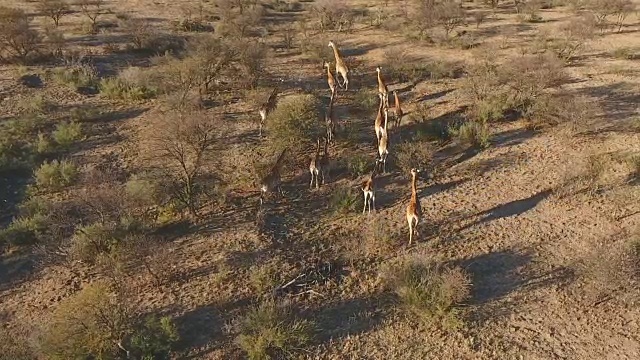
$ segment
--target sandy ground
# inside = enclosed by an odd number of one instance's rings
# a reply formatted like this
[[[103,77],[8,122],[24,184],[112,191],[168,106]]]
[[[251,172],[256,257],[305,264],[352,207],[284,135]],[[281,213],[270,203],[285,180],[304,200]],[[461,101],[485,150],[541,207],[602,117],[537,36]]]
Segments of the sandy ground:
[[[446,146],[435,155],[444,164],[432,178],[420,180],[418,187],[424,218],[417,246],[405,250],[406,226],[403,213],[409,197],[409,177],[395,168],[383,176],[376,215],[327,216],[327,196],[340,185],[355,183],[341,172],[328,187],[308,192],[305,169],[288,169],[285,188],[291,199],[274,208],[271,220],[282,232],[268,240],[256,230],[254,198],[241,199],[242,205],[212,216],[209,224],[197,232],[176,238],[167,247],[176,280],[163,287],[154,286],[144,272],[130,278],[137,286],[136,302],[149,311],[164,311],[176,316],[185,343],[175,358],[212,359],[242,358],[225,326],[255,301],[255,294],[247,280],[257,267],[272,264],[288,272],[315,257],[335,256],[348,236],[356,237],[374,222],[384,224],[400,241],[385,257],[424,253],[463,267],[472,275],[472,295],[465,307],[466,325],[452,333],[419,326],[392,309],[376,283],[376,265],[353,266],[347,280],[317,289],[326,296],[293,300],[320,325],[320,336],[299,358],[324,359],[637,359],[640,355],[640,314],[637,295],[613,293],[601,302],[588,295],[589,282],[577,273],[574,264],[595,251],[605,262],[607,251],[621,241],[619,234],[634,232],[639,223],[637,185],[618,182],[595,194],[557,195],[557,191],[573,173],[578,173],[592,154],[640,151],[640,133],[618,130],[618,125],[637,119],[640,94],[640,62],[613,58],[608,54],[619,46],[640,49],[638,17],[629,16],[623,33],[607,33],[592,40],[578,62],[567,69],[573,80],[562,88],[600,102],[603,111],[593,133],[577,135],[565,128],[533,133],[521,121],[492,125],[492,147],[473,155]],[[45,317],[57,304],[98,277],[84,268],[76,275],[60,265],[40,269],[26,256],[6,256],[0,268],[0,317],[9,324],[34,324]],[[84,164],[110,162],[130,172],[137,167],[136,143],[159,110],[154,100],[136,107],[120,106],[120,112],[133,114],[98,126],[85,141],[90,144],[72,155]],[[384,61],[385,50],[404,51],[415,61],[443,60],[468,62],[474,60],[470,51],[412,44],[401,35],[378,29],[365,28],[340,36],[342,47],[364,64],[365,77],[354,88],[375,87],[375,65]],[[501,11],[475,30],[486,44],[506,41],[496,28],[520,28],[507,39],[508,47],[498,52],[500,60],[517,51],[530,35],[572,15],[563,7],[540,12],[546,22],[518,24],[514,15]],[[422,82],[402,94],[407,111],[414,111],[417,99],[427,96],[433,119],[449,116],[463,104],[459,78]],[[292,79],[289,94],[304,86],[325,89],[320,65],[280,50],[268,65],[272,77]],[[0,88],[8,115],[12,115],[12,103],[37,91],[66,105],[114,106],[96,97],[88,98],[48,83],[43,91],[16,87],[12,68],[3,67]],[[228,116],[228,153],[247,150],[246,144],[232,140],[245,137],[249,143],[257,142],[253,115]],[[184,2],[139,1],[113,1],[139,16],[170,20]],[[357,152],[373,156],[374,147],[336,147],[335,156],[345,158]],[[339,116],[346,116],[354,94],[346,94],[336,103]],[[248,105],[236,102],[225,109],[229,114],[246,110]],[[370,124],[374,119],[348,118],[355,123]],[[405,85],[389,78],[391,90]],[[409,115],[404,126],[412,125]]]

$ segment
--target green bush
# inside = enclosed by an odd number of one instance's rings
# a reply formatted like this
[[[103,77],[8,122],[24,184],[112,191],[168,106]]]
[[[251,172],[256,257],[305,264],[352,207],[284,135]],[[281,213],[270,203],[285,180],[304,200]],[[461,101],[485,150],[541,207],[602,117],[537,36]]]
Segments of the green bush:
[[[119,241],[116,236],[116,230],[114,227],[99,223],[95,223],[90,225],[78,228],[72,240],[72,247],[71,252],[75,258],[87,263],[94,263],[101,254],[110,252],[115,249],[115,247]]]
[[[347,163],[347,168],[349,173],[353,179],[355,179],[366,174],[369,170],[369,166],[371,162],[369,158],[365,156],[359,155],[355,155],[348,158]]]
[[[45,113],[53,108],[53,104],[42,95],[38,94],[38,95],[21,98],[17,104],[22,114],[32,117],[36,117]]]
[[[52,152],[54,147],[50,140],[45,134],[41,133],[39,133],[36,145],[36,152],[41,155],[46,154]]]
[[[125,184],[125,192],[129,200],[143,206],[149,206],[157,203],[160,189],[159,190],[158,184],[148,179],[142,178],[134,174]]]
[[[117,77],[113,78],[102,79],[100,83],[100,91],[102,95],[109,99],[114,100],[135,101],[139,101],[151,98],[155,95],[155,91],[145,86],[128,82],[121,78]]]
[[[51,162],[44,162],[35,172],[36,184],[39,189],[54,191],[59,190],[74,183],[78,175],[78,170],[76,165],[66,160],[60,161],[54,160]]]
[[[248,314],[243,318],[239,320],[239,334],[235,340],[236,344],[247,353],[248,358],[254,360],[271,359],[270,352],[276,351],[281,353],[285,358],[291,358],[294,351],[309,342],[311,335],[312,325],[307,321],[294,319],[289,313],[287,308],[278,305],[274,301],[269,300],[250,310]]]
[[[159,318],[153,315],[146,318],[144,323],[141,328],[132,336],[130,341],[132,350],[141,360],[156,360],[168,358],[168,353],[179,339],[179,335],[175,325],[170,317],[163,317]]]
[[[39,114],[31,113],[26,113],[3,124],[4,126],[0,128],[5,138],[9,137],[17,141],[25,141],[34,135],[39,131],[44,130],[46,123],[45,118]]]
[[[373,114],[377,113],[380,100],[376,92],[368,89],[361,89],[355,94],[354,101],[354,106],[360,111],[364,112],[368,114]]]
[[[54,82],[71,88],[75,90],[82,88],[92,88],[96,86],[98,82],[98,77],[95,70],[89,66],[84,65],[68,68],[62,67],[54,68],[52,74]]]
[[[56,125],[56,129],[52,132],[52,136],[57,145],[63,148],[67,148],[82,137],[82,131],[81,124],[76,122],[63,122]]]
[[[461,322],[458,317],[459,307],[470,295],[470,281],[468,276],[461,268],[448,268],[438,264],[429,259],[415,257],[384,269],[382,275],[387,287],[394,291],[405,311],[423,321],[432,323],[437,322],[446,327],[456,327]]]
[[[29,168],[33,162],[33,150],[28,145],[9,138],[4,138],[0,136],[0,172],[7,172]]]
[[[354,212],[359,198],[360,192],[356,189],[352,187],[346,186],[342,186],[334,190],[331,194],[329,201],[329,206],[334,212],[343,214],[348,213]]]
[[[122,299],[114,294],[106,283],[98,282],[91,285],[59,304],[53,311],[51,318],[44,323],[39,342],[39,346],[43,354],[49,359],[116,359],[119,352],[117,344],[122,343],[126,335],[132,332],[133,325],[130,310]]]
[[[281,100],[276,108],[267,119],[267,128],[271,141],[271,145],[275,148],[280,149],[287,147],[300,151],[306,148],[308,144],[314,143],[318,136],[323,135],[325,130],[320,121],[320,104],[317,98],[312,95],[294,95],[286,97]]]
[[[47,229],[47,219],[45,215],[41,214],[34,214],[33,216],[19,217],[13,220],[11,224],[5,229],[0,230],[0,244],[8,244],[14,246],[22,246],[35,244],[39,239],[40,234]]]
[[[404,173],[409,174],[409,171],[413,168],[425,170],[429,167],[433,157],[434,149],[429,143],[423,142],[407,142],[399,144],[396,151],[397,163]]]
[[[490,146],[490,134],[487,123],[469,120],[465,122],[458,127],[450,127],[449,132],[459,143],[473,147],[483,149]]]

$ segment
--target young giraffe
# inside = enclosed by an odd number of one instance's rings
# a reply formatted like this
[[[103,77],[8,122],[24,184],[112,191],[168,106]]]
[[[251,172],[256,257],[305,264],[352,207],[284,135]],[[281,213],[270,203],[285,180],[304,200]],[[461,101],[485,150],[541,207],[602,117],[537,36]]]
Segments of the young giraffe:
[[[331,92],[331,100],[329,101],[333,102],[337,93],[336,81],[335,77],[331,72],[330,67],[330,63],[329,63],[325,61],[323,65],[327,70],[327,82]]]
[[[260,188],[261,192],[260,197],[260,205],[263,205],[265,195],[270,192],[277,190],[281,196],[284,196],[281,186],[281,171],[282,163],[285,154],[288,149],[284,148],[279,156],[276,161],[274,165],[266,176],[261,179],[260,184]]]
[[[336,123],[333,112],[333,102],[330,102],[328,108],[325,113],[326,132],[327,134],[326,138],[328,142],[333,142],[334,140],[335,133]]]
[[[400,102],[399,98],[397,94],[397,90],[394,90],[393,92],[395,100],[394,112],[395,114],[395,127],[399,127],[401,123],[402,118],[404,114],[400,104]]]
[[[259,109],[260,118],[259,131],[259,136],[262,136],[262,129],[265,123],[267,117],[275,108],[277,104],[277,98],[278,90],[275,86],[267,101],[262,104]]]
[[[388,108],[384,107],[384,119],[385,123],[381,138],[379,139],[378,150],[379,154],[379,158],[382,163],[383,167],[383,173],[386,173],[386,161],[388,157],[389,152],[389,148],[388,125]]]
[[[417,228],[421,214],[420,204],[417,198],[416,183],[416,176],[419,171],[414,168],[410,170],[412,177],[412,185],[411,183],[412,190],[411,199],[409,204],[406,209],[406,218],[408,223],[410,236],[409,241],[409,245],[413,244],[412,243],[412,238],[415,231],[416,236],[418,233]]]
[[[341,56],[334,42],[330,40],[328,46],[333,49],[336,65],[336,71],[335,69],[336,75],[340,74],[343,79],[344,84],[339,84],[340,86],[344,86],[348,92],[348,87],[349,81],[348,76],[349,70]]]
[[[382,79],[381,70],[382,69],[379,65],[376,69],[377,73],[378,88],[378,92],[382,95],[384,100],[387,107],[389,106],[388,92],[388,88],[383,78]]]
[[[364,197],[363,214],[365,214],[368,204],[369,213],[371,213],[371,207],[375,212],[375,178],[377,174],[377,170],[379,166],[379,159],[376,159],[374,167],[370,175],[362,182],[361,187]]]
[[[384,107],[383,98],[381,94],[377,94],[380,100],[378,111],[374,124],[374,129],[376,134],[376,138],[379,143],[381,136],[382,138],[382,132],[384,132],[384,128],[382,123],[383,119],[383,109]]]
[[[315,155],[311,159],[310,166],[309,164],[309,169],[311,176],[310,185],[312,189],[314,180],[315,179],[316,188],[319,188],[319,184],[318,179],[320,172],[321,174],[320,153],[320,137],[317,140],[317,145]]]

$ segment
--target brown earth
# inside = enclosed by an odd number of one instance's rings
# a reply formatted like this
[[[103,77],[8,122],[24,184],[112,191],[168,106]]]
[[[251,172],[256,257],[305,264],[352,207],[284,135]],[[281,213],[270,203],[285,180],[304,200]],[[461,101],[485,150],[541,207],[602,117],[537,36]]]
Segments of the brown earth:
[[[593,193],[558,194],[572,174],[578,174],[591,154],[640,151],[640,134],[624,127],[637,121],[640,96],[640,63],[635,59],[616,59],[609,54],[620,46],[640,50],[640,19],[631,15],[621,33],[605,32],[588,43],[587,50],[567,69],[572,79],[561,90],[583,95],[599,103],[602,111],[591,131],[576,134],[564,124],[549,131],[528,131],[523,120],[491,124],[491,147],[479,152],[467,151],[454,144],[441,144],[434,155],[437,171],[419,180],[418,190],[424,214],[417,245],[408,248],[404,210],[409,198],[409,174],[401,173],[391,160],[390,172],[380,177],[376,214],[361,216],[358,202],[353,213],[336,216],[329,208],[327,199],[337,186],[358,184],[342,168],[335,171],[328,185],[309,192],[305,166],[287,167],[284,187],[287,199],[267,209],[268,236],[255,228],[257,193],[254,189],[234,188],[238,195],[226,209],[208,212],[204,224],[166,234],[172,282],[156,287],[144,271],[128,280],[137,288],[135,303],[148,312],[159,311],[171,314],[179,325],[183,341],[174,358],[211,359],[243,358],[226,326],[258,299],[249,279],[260,268],[273,268],[281,280],[317,260],[358,259],[368,250],[367,228],[381,223],[395,241],[375,263],[352,261],[344,279],[314,289],[320,294],[293,298],[305,317],[315,320],[320,331],[299,359],[636,359],[640,357],[640,312],[635,289],[591,296],[589,279],[582,277],[576,264],[594,254],[606,262],[608,250],[627,238],[639,224],[638,185],[623,181],[624,170],[613,170],[604,189]],[[465,326],[451,332],[419,326],[393,309],[389,295],[381,291],[378,270],[383,263],[408,254],[426,254],[469,271],[473,294],[464,308]],[[82,164],[104,164],[131,173],[139,166],[138,143],[161,108],[157,100],[132,105],[114,104],[97,96],[83,96],[49,82],[43,89],[27,89],[16,84],[17,67],[1,67],[2,117],[13,117],[18,99],[39,94],[67,108],[84,106],[106,108],[105,120],[97,124],[72,157]],[[344,53],[362,62],[351,84],[354,90],[337,97],[337,116],[359,126],[372,141],[352,146],[337,143],[331,155],[340,162],[358,153],[374,157],[373,118],[350,115],[355,91],[364,88],[375,89],[375,68],[389,51],[402,52],[413,62],[441,60],[466,63],[473,62],[473,51],[424,44],[394,32],[359,24],[349,33],[333,34]],[[44,320],[56,305],[100,276],[80,265],[40,267],[27,250],[3,254],[0,270],[0,314],[9,327],[26,324],[28,328]],[[574,15],[566,6],[541,11],[543,22],[521,23],[507,4],[478,27],[466,26],[484,46],[500,44],[495,55],[500,60],[517,53],[540,29],[551,28]],[[409,138],[418,126],[411,114],[419,102],[428,103],[433,121],[456,118],[465,102],[459,79],[424,80],[414,86],[388,79],[391,90],[400,88],[407,116],[401,130],[391,130],[396,142]],[[321,66],[298,52],[278,49],[268,63],[269,79],[284,79],[286,95],[313,88],[328,96]],[[230,164],[262,139],[257,138],[255,105],[240,100],[227,103],[223,111],[228,133],[221,156]],[[156,19],[159,28],[169,28],[185,1],[110,1],[110,8],[122,7],[136,16]],[[103,53],[103,36],[71,35],[81,19],[75,14],[61,20],[72,44],[92,49],[95,64],[115,72],[123,68],[129,60]],[[266,40],[271,46],[279,41],[275,23]],[[346,1],[355,6],[376,6],[370,1]],[[484,8],[480,4],[464,2],[466,9]],[[149,61],[132,58],[145,67]],[[221,109],[214,107],[206,110],[214,114]]]

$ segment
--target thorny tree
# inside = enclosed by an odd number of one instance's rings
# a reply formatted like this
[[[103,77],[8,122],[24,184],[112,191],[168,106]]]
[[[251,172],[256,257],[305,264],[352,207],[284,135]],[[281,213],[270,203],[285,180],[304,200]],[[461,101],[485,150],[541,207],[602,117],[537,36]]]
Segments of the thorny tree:
[[[155,129],[150,139],[150,155],[158,159],[161,165],[174,184],[172,191],[173,198],[186,208],[192,216],[198,217],[199,196],[202,192],[204,185],[199,181],[199,177],[204,174],[204,166],[208,153],[213,147],[220,130],[219,119],[213,119],[207,114],[200,112],[179,112],[170,114],[161,118],[154,125]]]
[[[63,0],[42,0],[38,5],[39,11],[44,15],[52,19],[57,29],[59,25],[60,18],[69,12],[69,6],[67,2]]]

